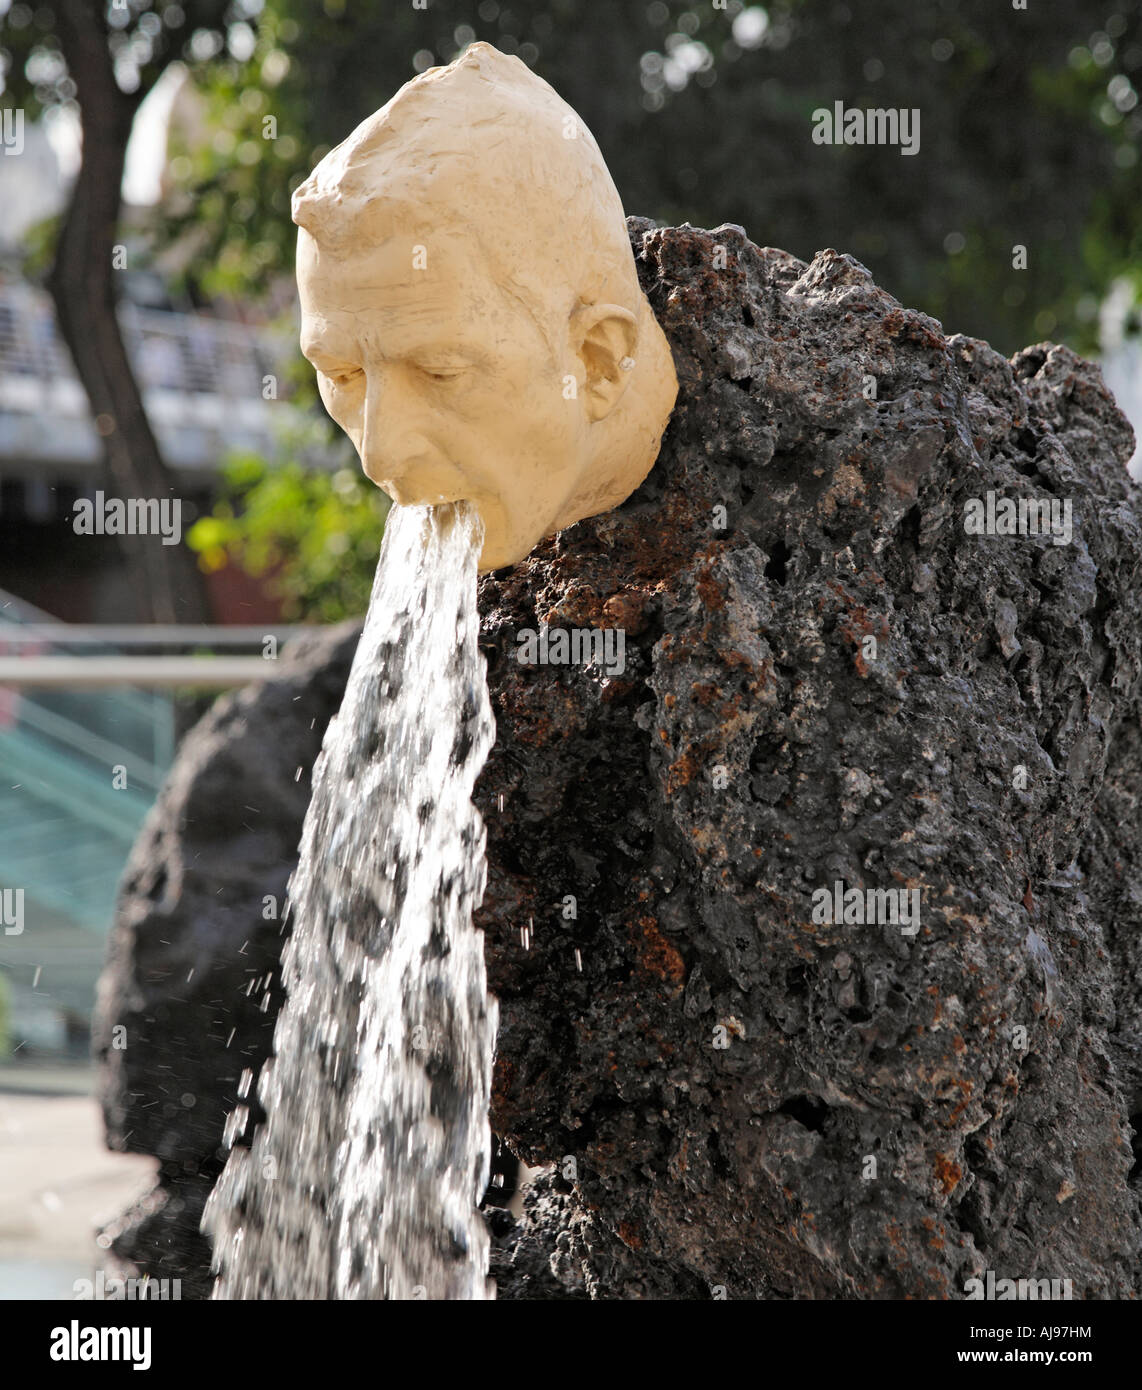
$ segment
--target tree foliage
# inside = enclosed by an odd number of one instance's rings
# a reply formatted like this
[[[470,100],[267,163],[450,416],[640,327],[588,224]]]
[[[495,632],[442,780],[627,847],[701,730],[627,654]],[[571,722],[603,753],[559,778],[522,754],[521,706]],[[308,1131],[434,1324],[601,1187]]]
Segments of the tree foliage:
[[[295,460],[276,467],[255,456],[233,456],[224,472],[224,494],[211,515],[197,520],[187,538],[208,571],[234,559],[250,574],[267,577],[269,590],[282,599],[286,618],[312,622],[334,622],[366,610],[388,500],[352,463],[331,473],[306,468]]]
[[[82,157],[63,217],[53,229],[51,260],[45,283],[54,303],[57,322],[85,391],[102,448],[104,483],[122,498],[163,499],[175,491],[175,480],[167,468],[133,373],[116,312],[123,247],[119,240],[126,149],[140,105],[161,72],[184,46],[193,46],[190,23],[222,24],[227,0],[194,0],[189,12],[178,4],[98,4],[88,0],[5,7],[2,36],[13,47],[0,50],[4,100],[24,104],[24,114],[55,113],[62,107],[77,107],[82,128]],[[121,538],[139,618],[156,622],[203,622],[209,615],[209,603],[201,575],[183,545],[155,546],[132,536]]]
[[[874,0],[772,0],[765,7],[677,0],[607,4],[594,0],[429,0],[427,8],[346,0],[235,0],[221,18],[178,27],[179,50],[205,102],[208,139],[172,149],[173,197],[159,243],[193,238],[184,276],[193,296],[257,294],[291,273],[294,241],[289,195],[320,158],[419,70],[451,60],[467,42],[487,40],[525,60],[579,111],[598,139],[627,209],[666,222],[741,223],[753,240],[808,257],[826,245],[854,253],[893,294],[939,318],[947,329],[986,338],[1006,353],[1047,337],[1089,352],[1097,346],[1097,306],[1114,280],[1128,279],[1142,292],[1142,116],[1136,84],[1142,71],[1142,0],[1082,0],[1017,9],[1005,0]],[[295,463],[275,477],[245,461],[232,470],[218,515],[193,532],[201,555],[215,563],[223,551],[272,568],[297,614],[336,614],[364,601],[376,553],[364,540],[375,520],[343,483],[304,479]],[[23,100],[69,101],[66,75],[51,63],[50,6],[13,7],[0,52]],[[921,148],[914,158],[882,146],[814,145],[812,112],[839,101],[849,108],[908,108],[921,113]],[[140,63],[140,81],[170,44],[171,20],[195,7],[131,0],[118,56]],[[311,544],[293,509],[319,519]],[[8,43],[16,8],[24,21],[19,40]],[[321,552],[321,527],[332,540],[334,562]],[[1027,247],[1027,269],[1013,266],[1015,247]],[[349,510],[340,530],[332,516],[342,504]]]
[[[724,11],[699,0],[602,5],[595,0],[432,0],[427,10],[315,0],[266,0],[247,62],[223,59],[211,65],[208,93],[218,138],[179,163],[189,218],[210,231],[210,244],[195,270],[212,289],[246,287],[291,264],[290,192],[319,158],[423,66],[450,61],[465,43],[482,38],[523,57],[580,112],[598,139],[628,210],[668,222],[741,223],[752,238],[807,258],[825,245],[852,252],[899,298],[1008,352],[1047,336],[1094,348],[1097,302],[1115,276],[1142,278],[1142,117],[1135,85],[1142,70],[1142,17],[1139,0],[1073,0],[1067,7],[970,0],[881,0],[860,6],[827,0],[774,0],[765,9],[730,0]],[[845,106],[919,109],[923,141],[915,158],[886,147],[816,146],[811,139],[813,109]],[[1028,247],[1028,269],[1012,269],[1015,245]]]

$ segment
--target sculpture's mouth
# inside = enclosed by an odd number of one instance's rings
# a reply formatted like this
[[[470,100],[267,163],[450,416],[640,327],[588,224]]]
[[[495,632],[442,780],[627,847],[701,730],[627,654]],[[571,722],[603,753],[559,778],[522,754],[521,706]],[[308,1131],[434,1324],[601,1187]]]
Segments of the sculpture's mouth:
[[[386,479],[378,484],[394,503],[404,506],[445,506],[468,500],[459,490],[455,489],[410,486],[407,479],[398,482]]]
[[[460,517],[473,513],[479,519],[480,511],[470,499],[460,498],[451,498],[427,504],[432,507],[437,525],[446,532],[453,526]]]
[[[461,514],[474,513],[480,525],[481,545],[478,563],[478,572],[483,573],[516,563],[524,557],[541,537],[537,536],[522,543],[516,533],[517,526],[502,503],[494,497],[477,498],[469,496],[442,496],[440,500],[425,503],[432,506],[443,524],[445,517],[450,514],[453,519]]]
[[[395,497],[389,492],[396,505],[431,507],[436,517],[436,524],[443,531],[448,530],[461,515],[474,514],[480,527],[481,546],[477,570],[482,573],[518,563],[542,537],[537,536],[528,544],[521,543],[511,534],[511,520],[504,506],[494,498],[486,497],[479,499],[470,496],[420,493],[414,497]]]

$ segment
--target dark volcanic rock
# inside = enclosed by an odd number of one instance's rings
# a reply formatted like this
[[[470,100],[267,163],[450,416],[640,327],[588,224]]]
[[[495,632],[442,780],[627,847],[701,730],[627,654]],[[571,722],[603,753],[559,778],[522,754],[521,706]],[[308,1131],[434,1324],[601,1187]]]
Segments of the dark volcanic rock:
[[[489,887],[480,919],[501,1016],[494,1123],[529,1163],[575,1158],[578,1202],[593,1218],[598,1297],[684,1297],[700,1286],[734,1297],[960,1297],[970,1276],[1070,1278],[1075,1297],[1127,1297],[1137,1288],[1139,1229],[1124,1088],[1139,1077],[1138,703],[1142,536],[1125,464],[1133,439],[1094,367],[1063,348],[1041,344],[1008,360],[892,300],[852,258],[826,250],[809,267],[726,226],[712,233],[631,223],[644,286],[674,349],[681,393],[658,463],[641,489],[616,512],[580,523],[481,585],[482,627],[499,735],[478,792],[488,825]],[[625,671],[518,664],[518,632],[538,628],[624,627]],[[1070,502],[1074,537],[966,535],[964,503],[988,495]],[[813,891],[845,888],[918,890],[919,928],[813,922]],[[1129,776],[1103,783],[1114,748],[1130,748]],[[535,923],[526,952],[518,928]]]
[[[490,1213],[492,1237],[490,1273],[497,1283],[497,1301],[586,1300],[592,1296],[589,1287],[594,1275],[588,1243],[593,1233],[592,1223],[573,1196],[571,1188],[552,1171],[545,1171],[526,1190],[523,1221],[516,1221],[505,1211]]]
[[[109,1148],[159,1157],[157,1188],[103,1233],[126,1272],[183,1278],[183,1298],[208,1295],[210,1250],[198,1227],[204,1203],[224,1162],[223,1129],[227,1115],[242,1104],[259,1114],[253,1087],[239,1100],[242,1072],[257,1073],[268,1054],[281,997],[277,984],[286,883],[295,865],[313,765],[328,721],[339,707],[360,629],[352,622],[289,646],[269,681],[221,698],[181,745],[178,759],[135,844],[120,890],[107,964],[100,983],[93,1041]]]
[[[1136,1295],[1140,1225],[1127,1118],[1142,1108],[1142,852],[1139,848],[1142,533],[1126,464],[1132,436],[1092,365],[1046,344],[1007,359],[892,300],[852,258],[825,250],[810,265],[749,243],[739,227],[661,229],[630,219],[642,280],[674,351],[681,391],[657,466],[627,504],[546,541],[519,567],[481,579],[480,605],[498,739],[476,793],[488,827],[488,887],[479,918],[501,1018],[492,1123],[527,1163],[559,1165],[529,1191],[521,1222],[496,1212],[493,1269],[502,1298],[957,1298],[971,1276],[1071,1279],[1075,1299]],[[113,1143],[164,1159],[164,1191],[201,1203],[241,1071],[264,1058],[273,1011],[257,1011],[280,946],[276,923],[261,924],[261,896],[281,893],[293,863],[311,762],[348,670],[351,640],[287,693],[244,693],[194,735],[133,860],[103,1002],[104,1093]],[[521,630],[622,628],[625,669],[518,663]],[[963,504],[986,496],[1070,503],[1072,537],[967,534]],[[814,920],[814,891],[843,887],[919,893],[919,927]],[[278,811],[272,835],[243,822],[245,804]],[[128,1052],[108,1051],[110,1024],[129,1022]]]

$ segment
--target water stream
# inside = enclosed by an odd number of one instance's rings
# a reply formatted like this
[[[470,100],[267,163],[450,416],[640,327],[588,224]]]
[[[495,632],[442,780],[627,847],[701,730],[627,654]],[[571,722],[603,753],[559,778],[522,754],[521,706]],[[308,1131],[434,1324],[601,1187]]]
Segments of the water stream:
[[[495,737],[482,660],[477,648],[476,573],[482,523],[467,506],[391,509],[366,621],[341,708],[324,737],[290,894],[291,936],[283,956],[284,1003],[258,1093],[267,1114],[250,1148],[235,1147],[209,1201],[204,1226],[214,1239],[218,1298],[357,1299],[480,1299],[494,1296],[486,1278],[489,1240],[477,1206],[488,1180],[488,1116],[497,1006],[487,995],[482,936],[471,923],[485,886],[484,827],[470,794]],[[242,1132],[247,1116],[238,1110],[229,1134]]]

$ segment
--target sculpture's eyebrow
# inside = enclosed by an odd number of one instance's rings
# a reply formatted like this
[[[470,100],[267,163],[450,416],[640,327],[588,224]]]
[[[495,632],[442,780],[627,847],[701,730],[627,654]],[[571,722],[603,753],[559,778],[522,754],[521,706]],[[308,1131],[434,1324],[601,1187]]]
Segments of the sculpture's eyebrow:
[[[488,355],[481,348],[452,339],[431,338],[419,343],[403,344],[400,352],[389,355],[391,360],[459,360],[476,367],[488,365]],[[330,345],[327,340],[304,338],[301,343],[302,354],[316,369],[320,370],[362,365],[358,351],[344,352],[333,349],[338,345]]]
[[[457,337],[445,338],[434,336],[424,338],[421,342],[414,341],[404,344],[401,356],[405,358],[435,358],[462,359],[474,365],[486,364],[489,360],[487,352],[480,346]]]

